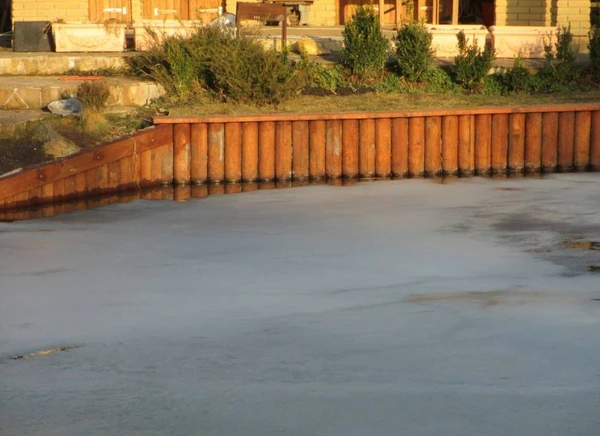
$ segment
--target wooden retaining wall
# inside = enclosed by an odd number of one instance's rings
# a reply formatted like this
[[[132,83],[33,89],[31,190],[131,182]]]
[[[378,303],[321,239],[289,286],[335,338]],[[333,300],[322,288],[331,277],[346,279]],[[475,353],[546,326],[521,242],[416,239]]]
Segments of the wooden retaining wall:
[[[0,210],[165,184],[190,184],[329,179],[364,177],[418,177],[441,174],[481,174],[532,171],[554,172],[600,170],[600,103],[576,105],[558,105],[542,107],[499,107],[470,109],[298,115],[282,114],[235,117],[158,117],[154,119],[156,127],[132,137],[0,179]]]

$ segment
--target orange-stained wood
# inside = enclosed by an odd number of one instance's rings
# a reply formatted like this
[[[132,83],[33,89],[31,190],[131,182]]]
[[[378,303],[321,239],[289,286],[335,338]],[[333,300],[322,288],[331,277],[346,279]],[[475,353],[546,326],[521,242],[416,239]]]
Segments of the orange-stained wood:
[[[41,203],[42,190],[41,186],[37,186],[39,187],[34,188],[29,191],[29,199],[33,205]],[[2,199],[0,199],[0,205],[2,205]],[[73,179],[73,184],[74,182],[74,178],[72,175],[71,179]]]
[[[408,133],[409,137],[408,152],[408,160],[409,174],[412,176],[422,176],[424,173],[424,162],[425,140],[425,117],[415,117],[409,119],[409,128]]]
[[[225,129],[224,124],[220,123],[210,124],[208,128],[208,181],[212,183],[220,183],[225,181]]]
[[[174,201],[179,202],[186,202],[191,198],[192,194],[192,186],[190,185],[179,185],[174,187],[173,193],[173,197]]]
[[[575,148],[574,146],[575,155],[574,160],[575,168],[580,171],[588,170],[587,169],[590,163],[590,147],[591,127],[592,113],[587,111],[585,112],[577,112],[575,115]]]
[[[323,179],[326,175],[326,132],[325,134],[326,126],[326,122],[319,120],[317,121],[311,121],[309,124],[309,153],[310,157],[309,164],[310,174],[312,179]]]
[[[427,117],[425,123],[425,173],[429,175],[437,175],[442,173],[442,117]]]
[[[592,114],[591,128],[590,151],[590,166],[592,170],[596,171],[600,170],[600,111],[594,111]]]
[[[141,153],[139,161],[140,167],[140,186],[145,188],[152,185],[152,150],[148,150]],[[89,177],[88,179],[88,191],[93,191],[94,186],[90,185]]]
[[[361,177],[368,178],[375,176],[375,120],[371,119],[364,119],[359,121],[359,173]]]
[[[492,132],[491,155],[491,167],[493,172],[503,172],[507,170],[508,148],[508,134],[509,118],[508,114],[498,114],[492,116]]]
[[[241,124],[236,122],[225,124],[225,180],[228,182],[239,182],[242,177],[242,149],[241,145],[242,141],[241,132]]]
[[[87,186],[87,177],[85,172],[83,172],[75,175],[76,192],[77,197],[81,198],[85,196],[86,195],[88,191]],[[42,186],[42,190],[43,192],[43,188]]]
[[[486,174],[490,172],[491,168],[491,134],[492,116],[488,114],[483,114],[481,115],[476,115],[474,120],[475,126],[475,141],[474,145],[475,163],[475,170],[477,174]]]
[[[304,180],[309,178],[309,125],[307,121],[294,121],[292,124],[292,158],[293,162],[292,167],[292,175],[295,180]]]
[[[275,178],[278,180],[290,180],[292,176],[292,121],[282,121],[276,123],[275,134]]]
[[[573,104],[563,104],[527,106],[512,106],[500,107],[496,106],[469,108],[460,108],[392,111],[327,113],[282,114],[239,116],[224,116],[220,115],[214,116],[190,117],[153,117],[154,124],[170,124],[204,122],[210,123],[219,122],[248,122],[253,121],[257,122],[270,121],[304,121],[320,120],[324,121],[334,119],[342,120],[351,119],[367,119],[390,118],[417,117],[461,115],[528,113],[537,112],[541,113],[550,112],[564,112],[581,110],[594,111],[600,111],[600,103],[577,103]]]
[[[331,120],[326,122],[326,177],[335,179],[342,176],[342,122],[339,120]]]
[[[348,120],[342,120],[342,126],[343,130],[342,135],[342,167],[343,177],[352,178],[358,177],[359,173],[359,120],[350,119]]]
[[[191,160],[190,164],[191,176],[191,182],[197,184],[207,183],[208,179],[208,125],[204,123],[191,124],[191,130],[190,134],[191,140]]]
[[[179,184],[186,184],[190,183],[191,177],[191,169],[190,165],[191,157],[191,128],[190,124],[179,124],[174,126],[174,155],[173,159],[174,167],[173,175],[174,183]],[[154,176],[153,181],[157,179]],[[160,162],[161,166],[162,169],[162,162]],[[162,178],[162,173],[160,178]]]
[[[508,153],[507,152],[508,160],[508,169],[515,171],[522,171],[525,165],[525,114],[511,114],[509,117],[509,130]]]
[[[387,118],[383,118],[375,120],[375,175],[378,177],[387,177],[391,175],[391,119]]]
[[[559,114],[555,112],[551,112],[542,114],[542,168],[544,172],[552,172],[556,170],[557,162],[558,138],[558,124]]]
[[[558,129],[558,148],[557,165],[559,171],[572,171],[574,164],[575,124],[575,116],[574,112],[564,112],[559,114]]]
[[[473,120],[471,115],[462,115],[458,117],[458,161],[459,171],[464,174],[471,174],[474,170],[474,149],[471,132],[473,127],[472,124]]]
[[[174,144],[167,144],[161,147],[162,153],[162,160],[163,164],[162,169],[162,177],[161,181],[163,185],[173,185],[174,169]]]
[[[525,168],[527,171],[536,172],[541,170],[542,164],[542,114],[538,113],[531,113],[526,115],[525,124]]]
[[[112,192],[117,192],[119,188],[120,182],[119,165],[119,161],[111,162],[107,166],[108,168],[108,184],[107,189]],[[65,197],[68,196],[66,186],[64,183],[64,191]],[[66,182],[66,179],[63,179],[63,182]]]
[[[445,116],[442,120],[442,165],[444,174],[454,174],[458,173],[459,166],[458,165],[458,116]]]
[[[0,192],[21,192],[25,186],[29,189],[67,177],[75,174],[84,173],[89,169],[95,168],[142,151],[147,150],[172,142],[173,127],[166,125],[142,132],[131,137],[89,150],[78,153],[67,158],[45,164],[0,180]]]
[[[275,175],[275,122],[268,121],[270,122],[263,122],[259,123],[259,139],[258,148],[259,152],[258,157],[258,168],[259,180],[264,181],[270,181],[274,179]]]
[[[154,186],[158,185],[162,183],[162,179],[163,159],[162,147],[158,148],[151,150],[152,165],[151,174],[152,185]]]
[[[408,118],[395,118],[392,120],[391,133],[391,171],[393,176],[400,177],[405,177],[408,173]]]
[[[53,200],[56,201],[64,200],[64,179],[61,179],[57,180],[52,183],[53,189]]]
[[[242,181],[251,182],[258,179],[258,150],[259,132],[258,123],[254,122],[242,123]]]

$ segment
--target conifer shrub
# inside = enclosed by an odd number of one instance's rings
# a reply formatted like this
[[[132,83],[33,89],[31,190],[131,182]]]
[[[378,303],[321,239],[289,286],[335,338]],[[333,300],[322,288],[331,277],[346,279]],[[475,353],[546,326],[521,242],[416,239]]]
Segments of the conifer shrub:
[[[389,42],[382,32],[380,23],[377,15],[372,8],[368,7],[360,6],[350,20],[345,26],[343,31],[344,47],[342,51],[343,63],[358,80],[371,80],[382,76],[385,71],[385,66],[388,58],[389,46]]]
[[[461,30],[457,35],[459,53],[455,58],[453,68],[456,82],[469,92],[481,92],[485,83],[485,79],[492,67],[495,59],[495,52],[491,47],[487,46],[482,51],[477,44],[477,40],[474,38],[471,44],[468,44],[465,33]]]

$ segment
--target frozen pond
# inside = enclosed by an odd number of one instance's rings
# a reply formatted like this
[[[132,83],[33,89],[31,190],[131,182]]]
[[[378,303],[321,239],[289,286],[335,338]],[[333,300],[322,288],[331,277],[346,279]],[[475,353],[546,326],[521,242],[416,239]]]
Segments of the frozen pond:
[[[420,180],[362,183],[349,187],[316,186],[211,197],[186,203],[139,201],[39,220],[0,224],[0,435],[90,435],[397,436],[529,436],[597,436],[600,424],[600,278],[600,192],[600,174],[568,174],[536,179],[464,179],[445,185]]]

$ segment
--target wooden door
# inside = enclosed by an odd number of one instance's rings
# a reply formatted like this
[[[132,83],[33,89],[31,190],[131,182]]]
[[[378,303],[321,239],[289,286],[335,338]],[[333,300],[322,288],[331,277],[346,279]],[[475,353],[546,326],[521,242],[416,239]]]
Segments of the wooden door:
[[[377,2],[373,2],[372,0],[340,0],[339,3],[340,10],[338,14],[340,21],[340,25],[343,25],[350,20],[355,13],[359,6],[370,6],[374,8],[377,13],[379,8]],[[384,0],[384,12],[383,25],[396,24],[396,17],[395,0]],[[402,16],[404,12],[401,12],[399,16]],[[402,1],[398,0],[399,5]]]
[[[160,20],[189,20],[189,0],[143,0],[143,19]]]
[[[189,0],[189,15],[190,19],[195,20],[200,20],[203,24],[207,24],[218,18],[219,7],[221,6],[221,0]]]
[[[114,20],[118,22],[131,23],[131,0],[90,0],[90,21],[99,22],[105,22],[108,20]]]

